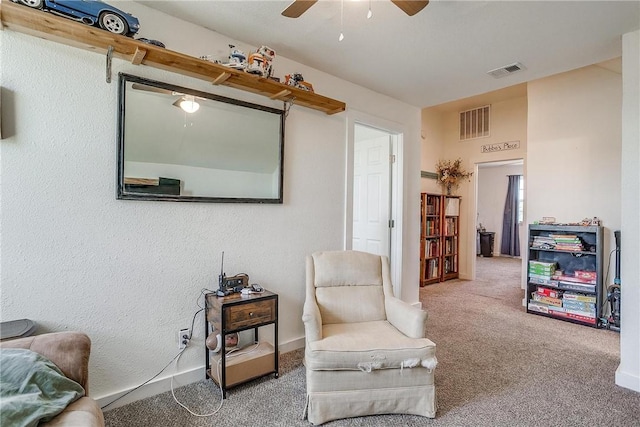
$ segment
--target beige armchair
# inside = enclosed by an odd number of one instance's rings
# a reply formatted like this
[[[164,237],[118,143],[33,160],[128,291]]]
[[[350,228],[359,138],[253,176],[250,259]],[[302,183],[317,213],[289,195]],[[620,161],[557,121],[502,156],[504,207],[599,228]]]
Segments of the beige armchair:
[[[398,413],[435,417],[436,407],[434,372],[437,363],[434,343],[425,337],[427,313],[393,296],[388,258],[357,251],[314,252],[306,261],[306,296],[303,312],[306,339],[305,360],[307,387],[306,415],[312,424],[320,424],[336,419],[369,415]]]

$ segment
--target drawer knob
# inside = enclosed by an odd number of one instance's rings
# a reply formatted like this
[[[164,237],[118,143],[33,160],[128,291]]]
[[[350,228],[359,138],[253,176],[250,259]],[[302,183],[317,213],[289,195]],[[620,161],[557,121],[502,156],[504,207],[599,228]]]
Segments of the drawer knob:
[[[252,313],[251,311],[249,314],[250,317],[253,317],[254,315],[253,311]]]

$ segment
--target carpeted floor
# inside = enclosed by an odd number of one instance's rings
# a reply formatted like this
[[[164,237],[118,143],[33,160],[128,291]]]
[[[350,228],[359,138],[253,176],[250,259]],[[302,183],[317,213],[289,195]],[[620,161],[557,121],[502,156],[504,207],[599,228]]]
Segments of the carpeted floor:
[[[551,425],[574,426],[640,426],[640,394],[614,385],[614,374],[619,362],[619,337],[617,333],[526,314],[522,305],[523,292],[520,288],[520,260],[508,258],[477,258],[477,281],[454,280],[420,288],[420,298],[429,315],[428,337],[436,343],[439,363],[436,373],[438,411],[435,419],[403,415],[376,416],[335,421],[325,425],[332,426],[529,426]],[[170,427],[203,426],[309,426],[302,418],[305,400],[305,379],[301,349],[282,356],[280,379],[262,379],[231,390],[219,413],[207,418],[194,417],[175,403],[170,393],[165,393],[105,412],[107,427],[165,426]],[[208,413],[218,406],[220,393],[212,381],[202,381],[176,390],[177,397],[195,412]]]

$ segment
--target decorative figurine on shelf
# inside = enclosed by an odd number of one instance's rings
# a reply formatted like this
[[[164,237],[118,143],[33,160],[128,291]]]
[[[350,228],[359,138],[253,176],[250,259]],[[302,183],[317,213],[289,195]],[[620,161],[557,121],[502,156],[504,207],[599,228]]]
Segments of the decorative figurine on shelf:
[[[223,65],[237,70],[245,70],[246,66],[247,66],[246,59],[247,58],[245,53],[235,47],[235,45],[229,44],[230,52],[228,58],[229,62],[221,64]],[[203,57],[200,58],[204,59]]]
[[[272,67],[271,62],[275,56],[275,50],[272,49],[266,46],[261,46],[256,52],[249,55],[247,66],[245,71],[252,74],[257,74],[268,79],[272,74]]]
[[[220,62],[219,60],[214,58],[213,55],[202,55],[198,57],[200,58],[199,59],[215,63],[216,64],[221,64],[221,60]]]
[[[287,74],[285,77],[285,84],[291,86],[310,92],[314,92],[313,87],[310,83],[304,81],[302,74],[298,73],[291,74]]]

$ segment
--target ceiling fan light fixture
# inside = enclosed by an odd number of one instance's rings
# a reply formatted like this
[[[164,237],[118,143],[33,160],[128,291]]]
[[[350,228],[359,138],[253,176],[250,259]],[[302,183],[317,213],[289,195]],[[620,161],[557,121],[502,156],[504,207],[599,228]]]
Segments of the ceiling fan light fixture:
[[[179,105],[182,110],[189,114],[194,113],[199,109],[200,105],[199,103],[195,101],[195,97],[188,95],[184,95],[179,102]]]

